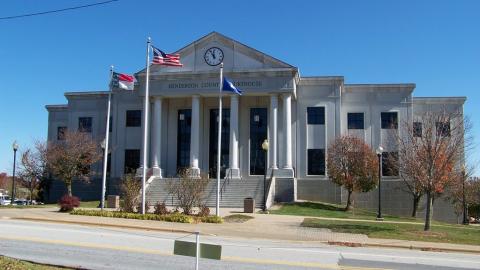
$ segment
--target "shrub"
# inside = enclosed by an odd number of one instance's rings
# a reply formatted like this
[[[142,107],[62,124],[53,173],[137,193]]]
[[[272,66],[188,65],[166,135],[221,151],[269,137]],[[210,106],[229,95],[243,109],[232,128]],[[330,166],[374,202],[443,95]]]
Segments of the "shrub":
[[[204,193],[209,181],[208,177],[203,176],[193,175],[193,172],[189,169],[184,169],[179,172],[180,179],[170,179],[167,183],[167,189],[168,193],[176,197],[178,201],[177,207],[182,208],[184,214],[189,215],[191,214],[194,207],[200,206],[203,202]]]
[[[136,209],[136,213],[140,213],[140,214],[142,213],[141,208],[142,210],[142,202],[139,198],[139,201]],[[150,208],[150,203],[147,201],[145,201],[145,213],[148,213]]]
[[[70,196],[66,194],[67,195],[62,196],[58,203],[60,207],[60,212],[67,212],[72,211],[75,207],[79,207],[80,205],[80,201],[78,197],[74,196]]]
[[[198,216],[203,217],[209,216],[210,214],[210,208],[205,205],[201,205],[199,208]]]
[[[139,204],[139,198],[141,187],[141,182],[135,178],[133,174],[126,174],[123,179],[121,187],[123,202],[121,205],[121,209],[123,212],[134,213],[136,208]]]
[[[223,219],[219,216],[204,216],[200,218],[200,221],[204,223],[223,223]]]
[[[159,203],[161,202],[157,202],[157,203],[154,207],[154,213],[158,215],[164,215],[169,214],[169,212],[166,206],[165,202]]]
[[[130,213],[118,211],[104,211],[84,209],[76,209],[71,212],[71,214],[75,215],[96,216],[105,217],[122,218],[129,219],[148,220],[152,220],[172,222],[185,223],[193,223],[193,217],[185,215],[180,213],[176,213],[164,215],[150,214],[146,214],[144,215],[136,213]]]

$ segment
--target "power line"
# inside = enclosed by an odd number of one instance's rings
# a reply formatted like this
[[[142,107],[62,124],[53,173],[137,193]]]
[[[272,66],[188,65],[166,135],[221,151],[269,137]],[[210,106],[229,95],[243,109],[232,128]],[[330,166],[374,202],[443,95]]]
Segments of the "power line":
[[[19,15],[4,17],[0,17],[0,20],[14,19],[18,18],[34,16],[48,14],[52,13],[56,13],[65,11],[79,9],[94,6],[107,4],[113,2],[120,1],[118,0],[110,0],[108,1],[100,2],[86,5],[71,7],[62,9],[46,11],[42,12],[32,13]]]

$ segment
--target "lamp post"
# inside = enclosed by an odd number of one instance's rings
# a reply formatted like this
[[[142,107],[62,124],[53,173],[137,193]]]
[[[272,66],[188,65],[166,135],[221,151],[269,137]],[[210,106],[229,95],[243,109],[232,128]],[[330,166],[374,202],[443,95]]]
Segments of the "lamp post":
[[[468,209],[466,200],[465,187],[465,182],[467,177],[466,174],[465,165],[462,169],[462,184],[463,208],[463,225],[467,225],[469,224],[468,213]]]
[[[16,160],[16,153],[19,147],[16,141],[14,141],[12,145],[12,146],[14,153],[13,171],[12,186],[12,190],[11,205],[15,204],[14,203],[15,197],[16,196],[15,191],[15,178]]]
[[[379,146],[376,151],[376,152],[378,159],[378,203],[378,212],[376,220],[380,221],[384,220],[383,219],[381,211],[382,210],[381,205],[381,188],[382,168],[382,156],[383,148],[380,146]]]
[[[261,146],[264,151],[264,174],[263,193],[263,212],[266,212],[267,209],[266,204],[266,184],[267,166],[267,156],[268,152],[269,144],[267,139],[265,139]]]

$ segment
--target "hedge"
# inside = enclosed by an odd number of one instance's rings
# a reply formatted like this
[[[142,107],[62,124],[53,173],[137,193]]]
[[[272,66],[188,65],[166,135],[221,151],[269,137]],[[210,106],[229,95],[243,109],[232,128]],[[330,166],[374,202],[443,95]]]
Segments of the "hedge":
[[[130,213],[118,211],[105,211],[82,209],[75,209],[69,213],[73,215],[98,216],[102,217],[123,218],[128,219],[149,220],[153,220],[170,222],[187,223],[192,223],[195,221],[200,221],[206,223],[222,223],[223,221],[222,217],[212,216],[200,217],[190,216],[180,213],[174,213],[163,215],[148,213],[144,215],[137,213]]]

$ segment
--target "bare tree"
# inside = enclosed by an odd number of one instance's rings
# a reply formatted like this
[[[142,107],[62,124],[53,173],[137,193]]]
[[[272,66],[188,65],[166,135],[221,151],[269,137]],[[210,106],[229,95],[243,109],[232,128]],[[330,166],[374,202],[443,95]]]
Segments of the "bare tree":
[[[53,174],[55,176],[65,183],[69,197],[72,196],[72,182],[77,179],[88,182],[91,174],[90,166],[100,160],[102,155],[100,149],[99,144],[92,139],[90,134],[83,132],[74,132],[66,131],[64,135],[64,140],[49,143],[47,150],[47,160],[49,169]]]
[[[434,198],[440,196],[448,186],[453,184],[459,173],[464,162],[464,156],[465,152],[471,145],[471,137],[468,136],[470,128],[469,119],[464,119],[462,112],[443,110],[425,112],[416,116],[413,122],[406,122],[402,123],[402,132],[398,133],[395,139],[398,144],[398,160],[390,160],[391,164],[396,164],[400,176],[406,184],[415,200],[419,200],[423,193],[427,195],[426,214],[424,230],[426,231],[430,230],[431,218],[433,214],[433,202]],[[418,203],[414,203],[414,207],[418,207]],[[412,212],[416,212],[415,208]]]
[[[46,166],[47,162],[46,157],[47,149],[45,143],[40,141],[36,141],[33,148],[28,148],[22,153],[21,158],[20,167],[20,171],[19,175],[24,179],[29,190],[30,200],[31,205],[33,198],[33,194],[39,183],[46,178]]]
[[[347,135],[339,137],[332,143],[328,149],[327,164],[327,169],[330,179],[336,184],[344,187],[348,192],[346,211],[353,209],[353,200],[352,196],[353,192],[367,192],[376,187],[378,176],[378,163],[376,155],[369,145],[360,139],[352,136]]]
[[[449,188],[447,195],[447,199],[453,203],[457,216],[463,214],[465,218],[464,223],[468,224],[468,210],[469,205],[480,204],[480,181],[478,178],[472,177],[473,171],[473,167],[469,167],[471,168],[466,168],[461,171],[454,180]]]
[[[7,190],[8,188],[8,177],[6,173],[2,172],[1,174],[0,172],[0,189],[4,189]]]
[[[194,207],[201,207],[203,204],[204,194],[209,181],[209,179],[203,175],[199,178],[193,175],[190,169],[184,169],[179,172],[180,179],[172,179],[168,180],[167,185],[167,189],[168,193],[175,197],[178,201],[178,207],[182,208],[184,214],[190,215]]]

